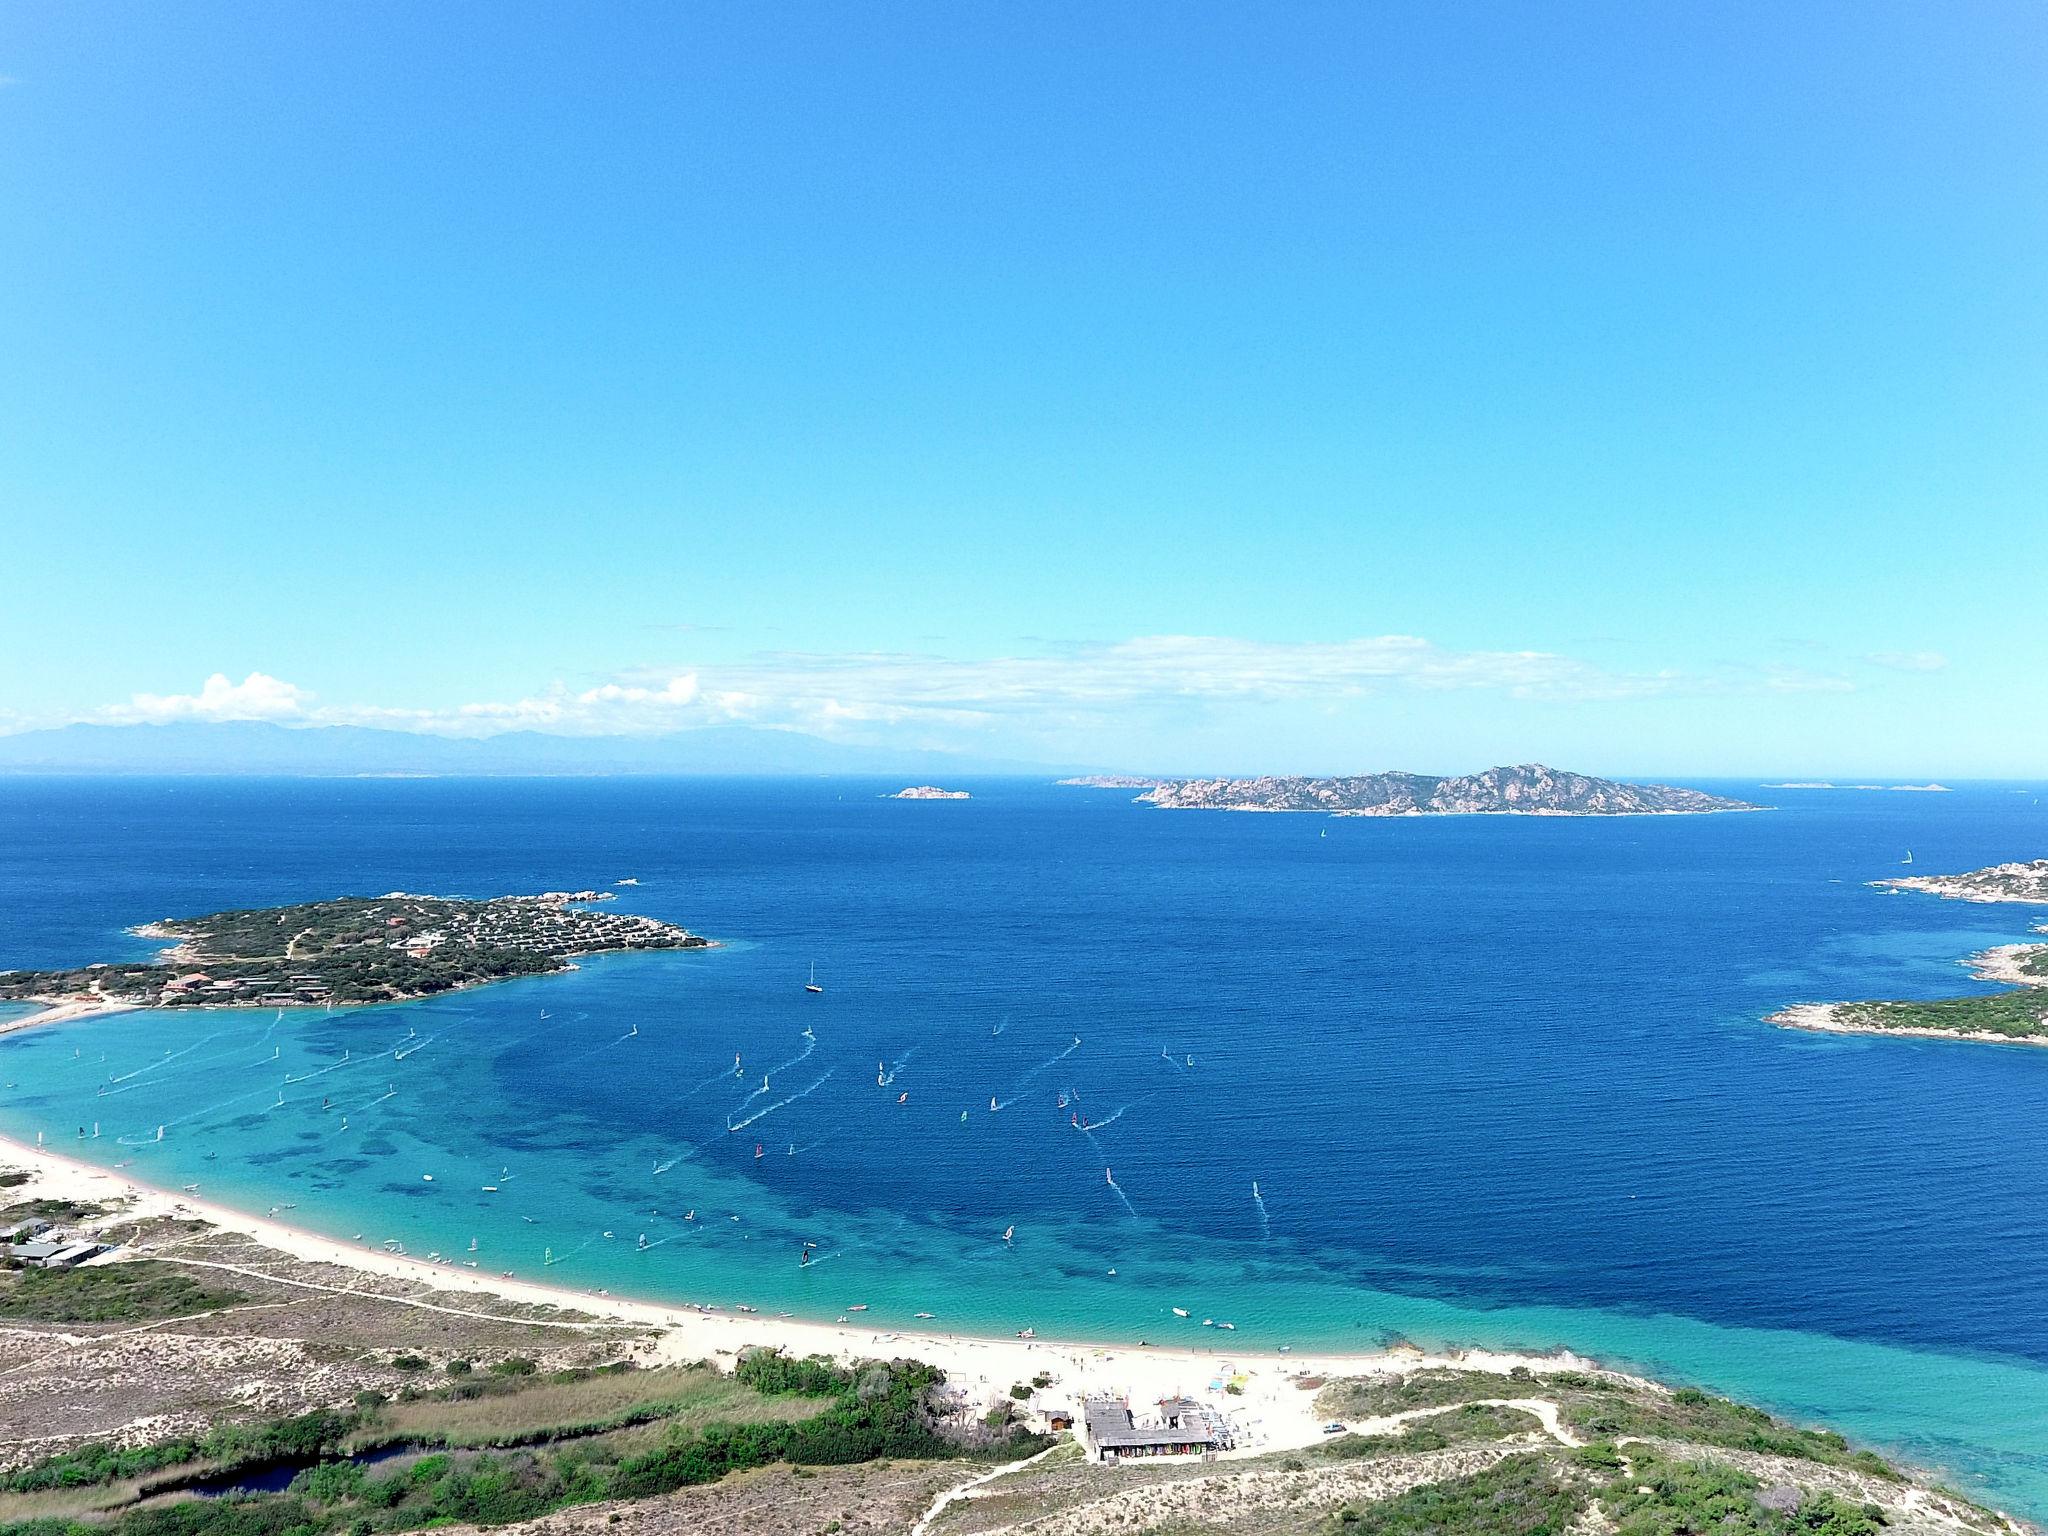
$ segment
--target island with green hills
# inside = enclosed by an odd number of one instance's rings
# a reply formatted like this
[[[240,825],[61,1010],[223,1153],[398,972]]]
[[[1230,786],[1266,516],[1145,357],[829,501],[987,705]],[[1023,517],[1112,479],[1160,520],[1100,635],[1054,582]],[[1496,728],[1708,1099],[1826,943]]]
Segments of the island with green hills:
[[[708,947],[710,941],[674,925],[644,916],[593,909],[612,894],[586,890],[476,899],[392,893],[379,897],[350,897],[161,920],[134,929],[142,937],[174,940],[174,945],[150,960],[91,964],[73,968],[0,971],[0,1001],[36,1001],[64,1007],[290,1006],[384,1003],[412,999],[492,980],[564,971],[580,956],[627,950],[670,950]]]
[[[1999,945],[1967,957],[1974,978],[2004,986],[2005,991],[1931,1000],[1879,1000],[1794,1004],[1768,1016],[1766,1021],[1785,1027],[1836,1033],[1884,1034],[1961,1039],[1992,1043],[2048,1044],[2048,942]],[[2002,864],[1953,875],[1896,877],[1869,883],[1897,894],[1918,892],[1966,902],[2048,905],[2048,860]],[[2048,935],[2048,922],[2035,927]]]
[[[1399,771],[1334,777],[1270,776],[1243,778],[1151,779],[1117,775],[1093,776],[1060,781],[1085,787],[1144,789],[1135,800],[1160,808],[1274,812],[1316,812],[1340,816],[1398,816],[1500,814],[1555,816],[1667,815],[1759,810],[1763,807],[1693,789],[1608,780],[1531,763],[1496,767],[1478,773],[1448,777]]]

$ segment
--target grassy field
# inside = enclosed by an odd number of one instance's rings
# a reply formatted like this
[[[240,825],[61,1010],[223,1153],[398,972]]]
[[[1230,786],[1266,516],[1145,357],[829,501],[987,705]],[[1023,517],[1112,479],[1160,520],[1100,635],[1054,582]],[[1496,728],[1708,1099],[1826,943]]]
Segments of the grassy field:
[[[0,1319],[61,1323],[157,1320],[233,1306],[250,1299],[240,1291],[214,1288],[169,1265],[151,1259],[63,1271],[29,1269],[0,1272]]]
[[[429,1442],[455,1447],[505,1446],[611,1428],[656,1418],[685,1431],[716,1423],[795,1422],[821,1411],[830,1399],[808,1396],[768,1397],[713,1369],[695,1366],[585,1375],[573,1380],[544,1380],[512,1390],[450,1400],[438,1396],[386,1404],[356,1441],[356,1446],[407,1441]]]
[[[1515,1381],[1495,1373],[1432,1368],[1416,1370],[1399,1378],[1371,1377],[1333,1380],[1316,1397],[1316,1411],[1325,1418],[1342,1419],[1378,1417],[1423,1408],[1451,1406],[1479,1399],[1524,1395],[1533,1390],[1533,1383]]]

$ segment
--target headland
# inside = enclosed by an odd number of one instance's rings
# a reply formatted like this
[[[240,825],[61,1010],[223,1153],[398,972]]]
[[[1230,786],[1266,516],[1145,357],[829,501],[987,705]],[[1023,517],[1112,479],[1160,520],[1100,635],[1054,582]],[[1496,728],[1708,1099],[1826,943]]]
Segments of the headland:
[[[478,899],[425,896],[396,892],[373,898],[353,897],[159,920],[133,929],[138,936],[175,942],[149,961],[101,963],[62,969],[0,971],[0,1001],[40,1001],[53,1009],[13,1025],[50,1022],[80,1011],[201,1006],[296,1007],[400,1002],[493,980],[563,971],[579,956],[620,951],[703,948],[712,941],[650,917],[590,909],[613,894],[586,890]]]
[[[1898,1035],[2004,1044],[2048,1045],[2048,975],[2048,943],[2017,943],[1992,947],[1965,958],[1973,978],[2012,989],[1990,994],[1929,1000],[1876,1000],[1794,1004],[1768,1016],[1765,1021],[1785,1027],[1828,1033]],[[1916,892],[1972,903],[2048,904],[2048,859],[2001,864],[1953,875],[1894,877],[1869,883],[1897,894]],[[2036,927],[2048,933],[2048,923]]]

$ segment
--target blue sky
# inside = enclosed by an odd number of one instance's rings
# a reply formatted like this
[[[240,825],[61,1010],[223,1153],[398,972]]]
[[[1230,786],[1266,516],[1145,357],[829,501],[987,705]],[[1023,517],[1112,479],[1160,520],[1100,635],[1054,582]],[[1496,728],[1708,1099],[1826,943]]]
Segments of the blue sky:
[[[2048,442],[2048,18],[2033,4],[1099,6],[107,5],[0,7],[0,561],[0,729],[84,719],[255,717],[446,730],[646,731],[733,721],[1026,757],[1174,769],[1461,769],[1537,757],[1595,771],[2046,773]]]

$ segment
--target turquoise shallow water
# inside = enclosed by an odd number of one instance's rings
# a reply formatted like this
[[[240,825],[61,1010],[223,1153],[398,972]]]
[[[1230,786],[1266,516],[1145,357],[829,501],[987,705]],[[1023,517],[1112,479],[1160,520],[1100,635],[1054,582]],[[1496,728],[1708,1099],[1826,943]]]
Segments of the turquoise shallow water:
[[[2037,853],[2044,824],[2032,792],[1793,797],[1773,815],[1606,822],[1476,818],[1374,823],[1147,812],[1115,796],[998,781],[964,804],[879,801],[873,783],[184,783],[9,783],[0,866],[0,942],[7,964],[76,962],[142,952],[124,927],[166,913],[397,888],[480,894],[641,880],[621,901],[725,940],[714,952],[594,959],[578,971],[392,1008],[337,1013],[124,1015],[0,1039],[0,1128],[75,1153],[330,1233],[456,1254],[533,1279],[830,1318],[857,1301],[884,1327],[929,1310],[946,1329],[1220,1344],[1201,1316],[1234,1321],[1233,1346],[1371,1347],[1396,1334],[1427,1344],[1558,1345],[1721,1389],[1911,1457],[2008,1506],[2048,1514],[2048,1310],[2039,1293],[2048,1051],[1803,1036],[1760,1026],[1757,1016],[1789,998],[1957,991],[1961,953],[2025,935],[2028,914],[1871,892],[1908,845],[1927,869]]]

